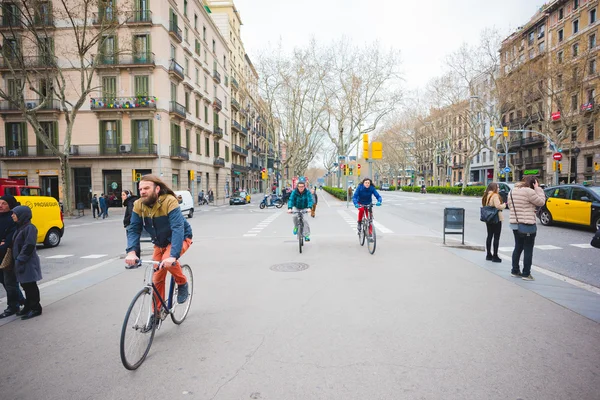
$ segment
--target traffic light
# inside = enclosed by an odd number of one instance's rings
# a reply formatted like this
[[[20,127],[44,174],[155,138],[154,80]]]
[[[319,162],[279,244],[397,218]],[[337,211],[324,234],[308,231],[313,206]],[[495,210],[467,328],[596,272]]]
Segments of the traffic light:
[[[381,159],[382,157],[382,143],[380,142],[373,142],[372,145],[372,158],[375,159]]]
[[[361,174],[361,164],[357,164],[357,176],[360,176]]]
[[[349,171],[350,169],[348,164],[346,164],[345,167],[344,175],[347,175],[345,176],[349,175]]]
[[[558,165],[558,171],[561,172],[562,172],[562,163],[559,162]]]
[[[136,175],[136,171],[134,168],[132,171],[132,180],[133,182],[137,182]]]
[[[344,164],[340,164],[340,170],[342,174],[345,174],[345,166]]]
[[[195,178],[195,172],[194,170],[190,170],[189,173],[189,178],[192,182]]]
[[[261,171],[261,179],[266,180],[267,178],[267,173],[265,168],[264,167]]]
[[[555,161],[553,161],[553,171],[556,171],[557,166],[557,162]]]
[[[494,137],[495,135],[495,128],[496,127],[492,126],[490,128],[490,137]]]
[[[504,137],[508,137],[509,136],[508,127],[504,126],[503,129],[503,135]]]
[[[353,167],[350,167],[349,170],[349,175],[353,175]]]
[[[362,140],[363,142],[363,158],[366,159],[364,160],[369,159],[369,145],[368,134],[363,134]]]

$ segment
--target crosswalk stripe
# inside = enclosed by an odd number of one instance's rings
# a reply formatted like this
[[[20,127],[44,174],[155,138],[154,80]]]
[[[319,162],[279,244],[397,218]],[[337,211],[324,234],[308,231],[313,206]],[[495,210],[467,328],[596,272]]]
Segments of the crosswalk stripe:
[[[540,250],[558,250],[563,248],[551,245],[536,245],[534,247]]]
[[[373,225],[375,226],[377,230],[383,233],[393,233],[393,231],[387,228],[377,221],[373,221]]]
[[[79,258],[86,259],[96,259],[101,258],[107,256],[107,254],[92,254],[90,255],[89,255],[81,257]]]
[[[586,244],[570,244],[570,246],[581,248],[588,249],[590,249],[595,248],[588,243],[584,243]]]
[[[49,256],[45,258],[47,259],[62,259],[74,256],[75,255],[70,254],[68,255],[59,255]]]

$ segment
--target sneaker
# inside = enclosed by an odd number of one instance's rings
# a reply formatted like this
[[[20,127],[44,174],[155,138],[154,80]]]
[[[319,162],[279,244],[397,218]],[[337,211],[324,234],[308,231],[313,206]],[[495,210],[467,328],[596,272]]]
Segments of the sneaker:
[[[496,263],[500,263],[502,262],[502,258],[501,260],[498,256],[494,256],[492,259],[492,262]]]
[[[19,309],[16,310],[8,308],[1,314],[0,315],[0,319],[2,319],[19,313]]]
[[[24,307],[24,308],[19,311],[18,311],[14,314],[21,317],[27,315],[30,311],[30,309],[28,309]]]
[[[298,227],[294,227],[293,232],[294,235],[297,235],[298,229]]]
[[[305,236],[305,240],[306,242],[310,242],[310,237],[309,236]]]
[[[522,277],[521,273],[518,271],[512,271],[511,269],[511,276],[514,277],[519,278],[517,277]]]
[[[188,288],[188,284],[186,283],[182,285],[178,285],[178,290],[177,301],[180,305],[181,304],[186,302],[189,296]]]
[[[525,280],[529,281],[533,281],[535,280],[533,276],[530,274],[526,276],[522,276],[522,279]]]
[[[493,256],[491,255],[487,255],[486,258],[487,261],[491,261],[493,258]]]

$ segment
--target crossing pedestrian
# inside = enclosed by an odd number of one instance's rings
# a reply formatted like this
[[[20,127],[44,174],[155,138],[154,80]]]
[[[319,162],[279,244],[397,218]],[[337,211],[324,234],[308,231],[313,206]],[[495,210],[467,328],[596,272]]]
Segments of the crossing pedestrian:
[[[98,194],[94,194],[91,201],[92,209],[93,213],[93,217],[95,220],[98,216],[99,219],[101,212],[100,214],[99,201],[97,195]]]
[[[14,261],[14,267],[17,280],[21,285],[25,293],[25,305],[23,309],[16,313],[24,320],[36,317],[42,314],[42,307],[40,303],[40,293],[36,282],[42,279],[40,260],[36,250],[38,230],[31,222],[32,212],[30,208],[25,206],[18,206],[13,209],[12,219],[17,225],[12,249]]]
[[[7,294],[7,307],[0,315],[0,319],[13,315],[20,311],[20,305],[25,304],[25,299],[19,287],[14,270],[14,263],[12,260],[12,256],[9,252],[6,268],[0,269],[0,280],[4,287]],[[16,223],[12,220],[12,210],[19,204],[13,196],[9,195],[0,196],[0,261],[3,261],[7,254],[8,249],[12,247],[14,235],[17,227]]]
[[[108,196],[106,196],[103,192],[100,196],[99,200],[99,204],[101,212],[100,215],[102,215],[102,219],[105,219],[108,215]]]

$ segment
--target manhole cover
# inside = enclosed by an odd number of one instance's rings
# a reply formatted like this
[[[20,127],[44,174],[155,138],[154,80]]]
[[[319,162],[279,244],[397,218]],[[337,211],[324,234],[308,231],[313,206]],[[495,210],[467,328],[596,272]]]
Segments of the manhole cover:
[[[310,267],[308,266],[310,265],[303,263],[298,263],[292,262],[288,263],[276,264],[270,267],[271,270],[279,272],[297,272],[305,270]]]

